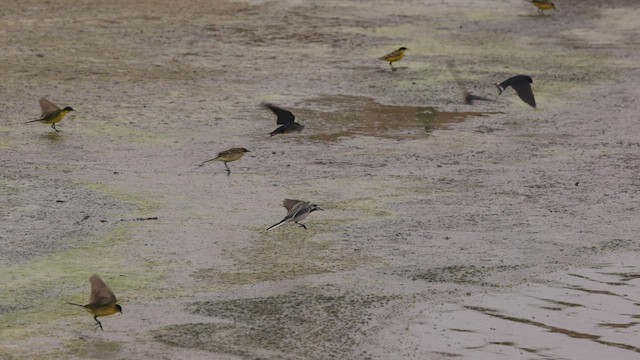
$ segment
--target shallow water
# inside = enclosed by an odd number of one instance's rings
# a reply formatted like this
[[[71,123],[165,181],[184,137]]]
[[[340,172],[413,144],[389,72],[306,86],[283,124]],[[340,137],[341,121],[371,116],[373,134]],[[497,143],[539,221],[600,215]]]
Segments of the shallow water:
[[[496,112],[445,112],[431,106],[420,107],[414,106],[386,105],[367,97],[338,95],[321,97],[309,101],[309,105],[320,110],[308,113],[301,111],[301,115],[306,115],[306,119],[315,126],[323,129],[322,133],[307,136],[312,140],[333,141],[343,137],[364,136],[372,136],[395,139],[416,139],[426,137],[435,130],[446,129],[448,125],[464,121],[470,118],[488,116]]]
[[[521,358],[525,356],[532,359],[636,359],[640,352],[639,333],[640,266],[635,265],[572,269],[559,275],[548,284],[528,284],[509,294],[471,297],[466,300],[463,307],[437,317],[430,325],[436,325],[437,330],[432,330],[439,348],[453,356],[474,359],[490,358],[497,359]]]

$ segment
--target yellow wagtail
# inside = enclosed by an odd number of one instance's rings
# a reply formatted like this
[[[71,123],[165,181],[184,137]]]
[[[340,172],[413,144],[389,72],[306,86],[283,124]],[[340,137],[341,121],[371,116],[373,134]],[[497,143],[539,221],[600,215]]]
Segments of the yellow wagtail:
[[[57,132],[59,132],[59,130],[55,128],[55,124],[63,119],[69,112],[74,111],[71,107],[66,107],[61,109],[57,106],[45,98],[43,96],[39,101],[41,107],[42,113],[40,118],[35,120],[29,121],[26,123],[35,122],[41,122],[47,124],[51,124],[53,129]]]
[[[538,8],[538,13],[543,13],[543,10],[547,10],[551,9],[555,10],[555,4],[549,0],[531,0],[530,2],[535,6]]]
[[[381,60],[388,61],[391,68],[395,69],[392,64],[397,61],[401,60],[405,55],[405,51],[409,49],[403,46],[396,50],[379,58],[379,60]]]
[[[230,169],[226,163],[231,162],[241,159],[246,152],[251,152],[245,148],[232,148],[221,152],[214,158],[203,162],[198,166],[202,166],[206,163],[215,160],[222,161],[226,167],[227,175],[230,175]]]
[[[122,313],[122,309],[120,305],[117,304],[117,300],[114,294],[96,274],[94,274],[90,277],[91,289],[90,304],[84,305],[69,302],[68,304],[83,307],[87,311],[93,315],[97,325],[103,330],[101,322],[96,318],[99,317],[106,316],[118,313]]]

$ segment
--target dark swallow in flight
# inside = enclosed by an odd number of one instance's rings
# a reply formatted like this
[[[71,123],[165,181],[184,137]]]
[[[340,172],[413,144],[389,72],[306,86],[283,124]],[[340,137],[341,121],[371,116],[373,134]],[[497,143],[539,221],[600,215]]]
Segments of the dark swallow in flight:
[[[277,124],[282,125],[269,134],[271,136],[294,132],[301,132],[305,126],[295,122],[295,116],[289,111],[278,107],[268,103],[264,103],[263,105],[277,115]]]
[[[496,85],[500,93],[499,92],[498,96],[510,86],[515,90],[520,98],[526,103],[532,107],[536,108],[536,104],[533,93],[531,88],[532,78],[526,75],[518,75],[510,78]]]

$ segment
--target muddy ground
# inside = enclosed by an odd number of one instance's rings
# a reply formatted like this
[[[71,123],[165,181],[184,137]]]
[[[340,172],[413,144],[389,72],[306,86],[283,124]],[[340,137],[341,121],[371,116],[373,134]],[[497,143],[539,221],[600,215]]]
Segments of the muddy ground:
[[[640,93],[640,5],[635,1],[556,1],[558,9],[540,16],[526,1],[179,1],[25,1],[6,1],[0,9],[0,195],[0,358],[219,359],[635,359],[640,351],[640,272],[639,247]],[[520,73],[533,76],[538,109],[527,107],[510,89],[495,102],[466,105],[446,63],[453,60],[471,92],[492,98],[498,93],[493,84]],[[117,295],[125,313],[103,318],[104,331],[95,330],[91,316],[65,302],[87,302],[90,274],[98,272]],[[291,224],[266,233],[265,229],[285,216],[283,198],[301,198],[325,208],[306,219],[308,231]],[[302,133],[270,138],[276,118],[259,103],[271,102],[292,110],[306,127]],[[38,97],[77,110],[58,124],[60,134],[39,123],[23,124],[39,115]],[[252,150],[225,175],[222,163],[198,164],[236,145]],[[411,49],[394,71],[377,58],[401,45]]]

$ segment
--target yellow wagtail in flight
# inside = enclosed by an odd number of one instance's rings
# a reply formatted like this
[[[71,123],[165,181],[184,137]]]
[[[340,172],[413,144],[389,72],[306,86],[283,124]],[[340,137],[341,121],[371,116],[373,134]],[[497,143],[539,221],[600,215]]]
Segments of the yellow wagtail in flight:
[[[53,129],[57,132],[60,132],[55,126],[56,123],[60,121],[70,112],[75,110],[68,106],[62,109],[57,106],[45,98],[43,96],[39,101],[42,111],[41,117],[35,120],[29,121],[26,123],[37,122],[41,122],[47,124],[51,124]]]
[[[396,50],[387,54],[386,55],[379,58],[379,60],[381,60],[388,61],[391,68],[395,70],[395,69],[392,64],[397,61],[401,60],[405,55],[405,51],[409,49],[403,46]]]
[[[232,148],[221,152],[214,158],[203,162],[198,166],[202,166],[206,163],[215,160],[222,161],[226,167],[227,175],[230,175],[230,169],[226,163],[231,162],[241,159],[246,153],[250,151],[245,148]]]
[[[96,274],[94,274],[90,277],[91,289],[90,304],[84,305],[68,302],[68,304],[82,307],[93,315],[97,325],[103,330],[101,322],[96,318],[98,317],[111,315],[117,313],[122,313],[122,309],[120,305],[117,304],[117,300],[114,294]]]
[[[547,10],[551,9],[555,10],[555,4],[549,0],[531,0],[530,2],[535,6],[538,8],[538,11],[541,15],[543,12],[543,10]]]

